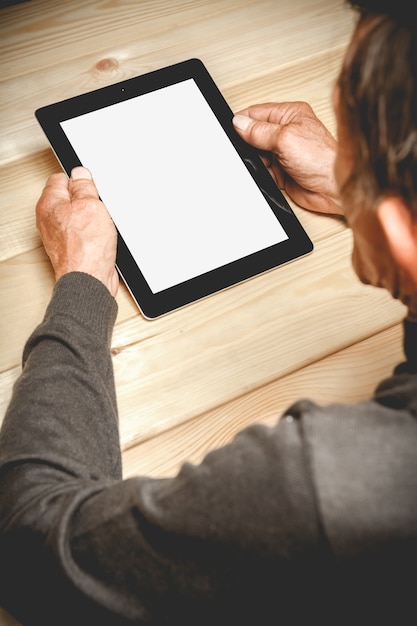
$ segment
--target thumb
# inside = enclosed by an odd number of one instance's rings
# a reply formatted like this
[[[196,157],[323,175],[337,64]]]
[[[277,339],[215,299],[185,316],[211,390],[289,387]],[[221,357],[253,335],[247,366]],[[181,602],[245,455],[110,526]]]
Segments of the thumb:
[[[90,171],[86,167],[79,166],[72,169],[69,181],[69,188],[72,199],[80,199],[92,197],[99,199],[99,195]]]
[[[255,120],[246,115],[240,114],[236,114],[233,118],[232,122],[239,135],[248,143],[261,150],[272,152],[276,152],[277,138],[279,131],[279,126],[270,122]]]

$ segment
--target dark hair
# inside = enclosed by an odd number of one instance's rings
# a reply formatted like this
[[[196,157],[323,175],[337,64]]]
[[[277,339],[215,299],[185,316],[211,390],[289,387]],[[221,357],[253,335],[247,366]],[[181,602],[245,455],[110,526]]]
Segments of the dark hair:
[[[359,11],[363,15],[369,14],[378,15],[384,15],[388,16],[399,24],[416,27],[417,23],[417,18],[415,12],[415,5],[413,0],[346,0],[348,4]]]
[[[342,122],[349,133],[353,154],[353,171],[342,192],[360,194],[369,202],[389,193],[398,194],[405,198],[417,219],[417,30],[414,19],[411,26],[403,22],[407,4],[402,0],[362,0],[351,4],[359,7],[359,21],[338,80],[340,95],[339,109]]]

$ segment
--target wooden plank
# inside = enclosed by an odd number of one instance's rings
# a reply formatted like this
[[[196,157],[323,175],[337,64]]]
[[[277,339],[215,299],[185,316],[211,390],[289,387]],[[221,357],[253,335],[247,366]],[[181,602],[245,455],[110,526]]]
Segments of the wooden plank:
[[[227,14],[235,10],[243,11],[255,0],[212,0],[208,3],[204,0],[142,0],[138,2],[131,2],[124,0],[114,3],[99,1],[70,0],[64,4],[37,0],[17,9],[3,12],[1,29],[0,50],[4,67],[4,78],[23,74],[86,54],[96,50],[101,50],[104,42],[111,42],[111,45],[122,45],[127,41],[153,37],[176,29],[180,25],[190,25],[203,22],[215,15]],[[29,34],[34,53],[31,57],[27,58],[26,40]],[[51,59],[51,48],[56,52]]]
[[[126,41],[121,49],[104,47],[86,56],[66,59],[49,67],[34,68],[31,72],[4,80],[1,85],[0,118],[0,133],[2,137],[0,166],[43,149],[48,144],[34,118],[34,109],[63,98],[75,95],[155,69],[191,56],[199,56],[206,64],[221,89],[226,90],[230,86],[298,61],[307,62],[325,52],[325,67],[327,67],[330,51],[335,50],[339,58],[348,38],[351,29],[344,10],[330,29],[334,14],[324,17],[316,6],[323,6],[322,2],[316,2],[310,16],[299,17],[296,12],[288,28],[278,37],[275,30],[270,28],[272,16],[268,16],[268,11],[260,11],[258,6],[252,7],[252,12],[234,21],[226,20],[224,15],[216,16],[200,25],[204,30],[203,36],[182,25],[172,32]],[[297,28],[307,28],[306,37],[294,37]],[[239,106],[238,102],[231,101],[232,107]],[[317,84],[312,81],[315,90]]]
[[[273,426],[282,414],[298,398],[309,398],[322,405],[357,402],[370,397],[378,383],[391,374],[393,367],[403,359],[402,344],[402,324],[397,324],[378,334],[316,362],[304,368],[237,398],[140,444],[123,451],[124,476],[149,475],[159,477],[175,475],[184,462],[198,463],[211,450],[227,444],[239,431],[256,421]]]
[[[142,55],[148,59],[146,67],[152,68],[153,55],[175,44],[187,50],[196,50],[202,42],[207,41],[219,47],[217,56],[225,63],[229,58],[221,53],[225,43],[233,56],[246,57],[246,65],[254,64],[258,66],[263,49],[270,62],[274,57],[269,54],[272,50],[280,50],[279,59],[289,62],[294,50],[305,49],[304,56],[309,56],[321,49],[345,43],[348,30],[353,21],[353,12],[339,0],[292,0],[291,4],[283,0],[220,0],[182,0],[143,0],[131,3],[126,0],[113,3],[99,1],[86,3],[82,0],[71,0],[65,4],[39,0],[3,12],[0,30],[0,53],[3,71],[2,80],[26,74],[64,62],[109,48],[122,49],[128,43],[137,41]],[[257,47],[257,57],[251,57],[251,42]],[[28,56],[28,42],[34,51]],[[236,35],[239,40],[238,48],[234,44]]]
[[[61,170],[54,155],[52,150],[44,150],[35,157],[22,158],[16,163],[7,165],[0,169],[2,184],[0,199],[0,261],[4,261],[13,257],[34,249],[42,245],[36,226],[35,206],[48,176],[53,172]]]

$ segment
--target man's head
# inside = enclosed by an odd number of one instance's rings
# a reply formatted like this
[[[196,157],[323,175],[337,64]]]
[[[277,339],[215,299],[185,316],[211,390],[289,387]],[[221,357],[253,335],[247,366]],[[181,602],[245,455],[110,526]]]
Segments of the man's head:
[[[417,22],[406,0],[363,0],[349,3],[359,9],[359,20],[346,54],[335,90],[335,107],[338,125],[339,150],[336,162],[336,174],[341,190],[345,213],[354,235],[353,265],[362,281],[387,288],[393,295],[412,307],[417,316]]]

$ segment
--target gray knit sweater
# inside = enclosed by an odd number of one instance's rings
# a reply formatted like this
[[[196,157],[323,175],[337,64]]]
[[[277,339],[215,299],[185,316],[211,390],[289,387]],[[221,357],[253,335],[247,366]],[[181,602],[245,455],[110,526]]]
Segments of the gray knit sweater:
[[[405,360],[388,380],[382,381],[371,400],[354,405],[333,405],[323,408],[305,399],[293,404],[274,428],[254,425],[240,433],[231,444],[210,453],[200,465],[185,464],[176,477],[162,480],[141,476],[122,481],[115,389],[109,344],[117,311],[116,303],[102,283],[82,273],[70,273],[58,281],[43,321],[27,342],[23,357],[24,368],[15,388],[0,434],[0,603],[24,624],[54,625],[191,624],[196,626],[228,624],[375,624],[383,618],[394,625],[416,624],[417,503],[417,326],[405,321]]]

